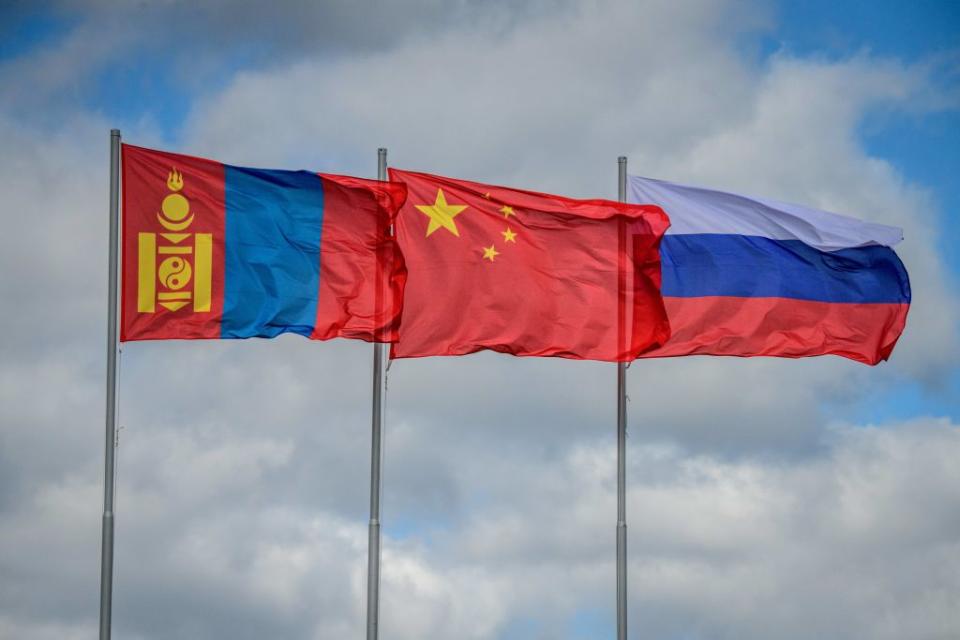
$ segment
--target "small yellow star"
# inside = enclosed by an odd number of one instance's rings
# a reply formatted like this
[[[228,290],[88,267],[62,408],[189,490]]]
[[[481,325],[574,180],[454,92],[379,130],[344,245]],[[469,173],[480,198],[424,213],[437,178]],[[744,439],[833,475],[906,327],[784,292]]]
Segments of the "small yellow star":
[[[489,247],[484,247],[483,250],[484,254],[482,259],[489,259],[492,263],[496,256],[500,253],[496,250],[494,244]]]
[[[431,205],[414,205],[417,209],[429,217],[430,221],[425,235],[428,237],[437,230],[442,227],[446,229],[459,238],[459,234],[454,218],[464,210],[469,207],[466,205],[452,205],[448,204],[442,189],[438,189],[435,203]]]
[[[505,218],[509,218],[509,216],[514,215],[515,215],[513,208],[507,205],[504,205],[499,211],[503,214]]]
[[[504,236],[505,242],[515,243],[517,234],[508,227],[506,230],[500,233]]]
[[[483,198],[490,200],[491,198],[491,196],[489,192],[488,192],[483,195]]]

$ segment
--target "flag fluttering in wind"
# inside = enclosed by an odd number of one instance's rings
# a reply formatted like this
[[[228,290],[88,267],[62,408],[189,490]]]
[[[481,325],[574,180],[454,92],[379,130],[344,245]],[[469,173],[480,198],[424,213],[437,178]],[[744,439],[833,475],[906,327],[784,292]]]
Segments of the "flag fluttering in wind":
[[[402,259],[388,231],[406,194],[403,185],[328,174],[235,167],[199,158],[122,145],[122,271],[121,340],[273,337],[287,331],[320,340],[341,337],[386,342],[396,339],[404,275]]]
[[[904,266],[891,247],[902,239],[902,230],[813,209],[770,200],[630,176],[627,201],[656,203],[669,214],[672,224],[660,247],[663,264],[663,294],[673,334],[665,345],[644,355],[650,357],[705,354],[714,355],[799,357],[835,354],[873,365],[888,358],[904,328],[911,298],[909,280]]]
[[[660,293],[659,241],[670,221],[659,207],[598,200],[581,200],[390,169],[390,179],[407,184],[408,198],[397,219],[396,236],[408,270],[398,341],[391,346],[393,358],[467,354],[484,349],[523,356],[550,356],[625,362],[668,339],[669,329]]]

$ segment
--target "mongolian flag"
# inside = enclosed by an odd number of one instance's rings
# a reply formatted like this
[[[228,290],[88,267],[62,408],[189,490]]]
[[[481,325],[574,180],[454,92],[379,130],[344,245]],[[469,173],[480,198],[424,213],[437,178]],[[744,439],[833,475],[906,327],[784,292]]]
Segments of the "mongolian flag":
[[[659,207],[598,200],[581,200],[390,169],[391,180],[406,184],[409,196],[397,219],[396,234],[408,271],[398,340],[392,346],[392,358],[466,354],[485,349],[521,356],[548,356],[626,362],[669,338],[669,328],[660,293],[659,241],[670,221]]]
[[[889,357],[905,326],[911,295],[908,273],[891,247],[902,239],[902,230],[788,203],[631,176],[629,180],[628,199],[633,202],[653,202],[665,208],[673,224],[660,246],[663,263],[663,294],[673,334],[662,348],[646,353],[644,357],[676,356],[697,354],[718,355],[800,357],[834,354],[872,365]]]
[[[403,261],[388,230],[405,198],[404,185],[310,172],[241,168],[199,158],[122,145],[122,275],[121,340],[273,337],[286,331],[319,340],[341,337],[386,342],[396,339],[404,277]]]

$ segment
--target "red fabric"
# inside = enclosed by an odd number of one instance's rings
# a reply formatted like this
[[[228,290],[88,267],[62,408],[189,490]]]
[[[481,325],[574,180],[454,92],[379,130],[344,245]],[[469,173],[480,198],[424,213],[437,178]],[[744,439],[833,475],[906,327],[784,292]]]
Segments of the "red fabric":
[[[225,198],[230,173],[221,162],[124,145],[122,149],[122,199],[121,340],[221,338],[224,325],[236,327],[238,322],[224,306],[225,283],[236,282],[225,261],[228,221],[233,224],[245,214],[234,198],[228,213]],[[404,185],[321,173],[316,180],[316,191],[323,190],[322,226],[317,290],[307,292],[317,303],[309,338],[322,340],[339,337],[388,342],[396,339],[405,274],[402,257],[389,230],[406,194]],[[261,326],[249,324],[249,333],[229,337],[277,336],[276,325]],[[178,269],[180,284],[171,285],[170,267],[164,277],[161,266],[170,258],[187,265]],[[201,259],[200,241],[212,244],[209,261]],[[253,199],[276,197],[269,191],[246,193]],[[209,305],[198,302],[206,297],[199,282],[209,282]],[[245,255],[243,243],[231,248],[233,257]],[[149,236],[150,247],[140,252],[142,236]],[[137,310],[143,300],[150,300],[149,308]],[[270,268],[283,269],[283,264],[273,264]],[[140,292],[140,279],[147,283]]]
[[[223,164],[205,159],[153,150],[124,144],[122,148],[122,212],[121,327],[120,340],[219,338],[224,289],[224,275],[221,266],[224,261],[225,192]],[[213,244],[212,263],[217,266],[212,270],[211,294],[211,311],[204,313],[137,313],[138,287],[138,235],[142,232],[155,234],[158,245],[169,244],[160,234],[171,232],[158,221],[164,199],[173,192],[166,183],[173,169],[182,174],[183,188],[177,192],[187,199],[193,219],[185,233],[212,233]],[[192,241],[188,237],[180,243],[188,244]]]
[[[909,303],[834,303],[778,298],[710,297],[665,297],[664,301],[675,332],[664,346],[646,353],[642,357],[660,357],[694,355],[709,355],[801,357],[830,354],[841,356],[872,365],[888,358],[905,326]]]
[[[390,169],[391,180],[406,183],[409,195],[397,219],[396,236],[408,270],[399,338],[392,346],[392,358],[466,354],[484,349],[525,356],[548,356],[626,362],[669,338],[669,327],[660,292],[659,241],[670,222],[660,207],[599,200],[579,200]],[[436,205],[440,189],[448,206],[465,207],[453,217],[456,233],[443,225],[431,225],[431,217],[416,207]],[[504,232],[516,233],[515,242],[507,242]],[[513,215],[505,215],[502,207],[511,207]]]
[[[324,214],[321,238],[321,267],[316,324],[310,339],[324,340],[336,337],[352,338],[380,342],[396,341],[406,276],[402,256],[389,232],[394,216],[404,202],[406,190],[402,184],[320,173],[324,188]]]

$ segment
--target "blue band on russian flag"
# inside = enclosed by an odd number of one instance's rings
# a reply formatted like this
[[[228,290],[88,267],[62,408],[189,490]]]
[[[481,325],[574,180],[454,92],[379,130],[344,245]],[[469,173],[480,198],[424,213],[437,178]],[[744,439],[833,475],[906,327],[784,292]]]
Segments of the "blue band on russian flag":
[[[886,246],[870,246],[823,252],[797,240],[773,240],[765,237],[718,234],[665,235],[661,244],[663,295],[678,297],[722,296],[751,297],[775,297],[827,302],[872,303],[909,303],[911,294],[906,270],[894,251]]]
[[[264,170],[225,166],[225,206],[226,210],[224,303],[221,334],[224,338],[271,337],[287,332],[310,336],[316,321],[320,266],[320,245],[324,203],[323,184],[319,175],[304,171]]]

